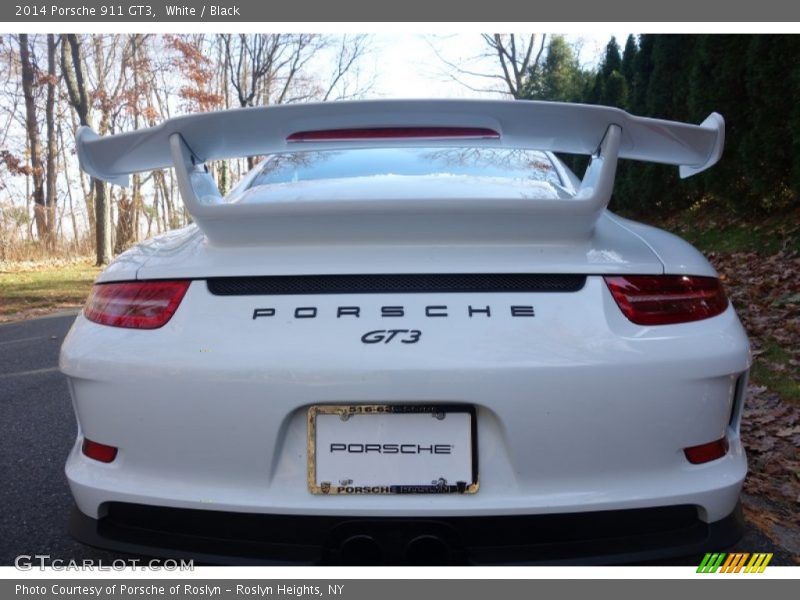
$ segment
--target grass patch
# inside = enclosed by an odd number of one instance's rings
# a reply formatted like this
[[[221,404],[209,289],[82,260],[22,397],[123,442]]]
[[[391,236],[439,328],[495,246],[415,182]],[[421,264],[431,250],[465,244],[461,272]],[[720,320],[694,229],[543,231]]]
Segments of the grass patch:
[[[770,255],[783,251],[800,253],[800,209],[785,214],[749,219],[722,214],[717,210],[711,210],[704,214],[705,207],[700,206],[682,212],[658,224],[685,239],[704,253],[714,252],[728,254],[740,252],[755,252],[763,256]]]
[[[796,252],[800,252],[800,226],[782,236],[779,231],[761,226],[750,226],[734,224],[724,228],[711,228],[688,225],[674,231],[679,235],[691,243],[704,253],[713,252],[724,253],[747,252],[755,252],[761,255],[770,255],[785,250]]]
[[[751,381],[756,384],[765,386],[778,394],[785,400],[800,403],[800,383],[797,379],[797,369],[791,366],[791,355],[777,344],[771,341],[765,344],[763,353],[756,356],[751,371]]]
[[[77,306],[83,304],[100,269],[90,259],[83,259],[70,262],[36,263],[17,264],[0,270],[0,316],[6,316],[37,309],[50,309]]]

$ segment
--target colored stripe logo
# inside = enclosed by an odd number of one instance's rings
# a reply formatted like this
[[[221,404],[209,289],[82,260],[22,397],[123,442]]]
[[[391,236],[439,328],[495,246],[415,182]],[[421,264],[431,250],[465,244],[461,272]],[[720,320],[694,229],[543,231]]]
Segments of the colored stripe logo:
[[[773,553],[706,553],[696,572],[701,573],[763,573],[773,556]]]

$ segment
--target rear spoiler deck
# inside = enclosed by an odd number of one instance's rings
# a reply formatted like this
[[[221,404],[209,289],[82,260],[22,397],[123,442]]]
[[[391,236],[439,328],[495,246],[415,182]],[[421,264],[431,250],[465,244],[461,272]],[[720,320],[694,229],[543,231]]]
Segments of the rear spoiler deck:
[[[501,212],[510,219],[542,216],[560,222],[555,229],[569,236],[589,232],[611,197],[618,158],[677,165],[682,179],[712,167],[721,157],[724,143],[724,119],[715,112],[699,125],[633,116],[620,109],[590,105],[524,101],[449,100],[382,100],[284,105],[193,114],[169,119],[158,126],[101,138],[86,126],[77,132],[77,150],[81,168],[94,177],[117,185],[127,185],[132,173],[174,166],[185,206],[213,244],[244,244],[286,237],[285,226],[303,218],[302,232],[313,232],[315,217],[318,225],[359,215],[392,230],[392,217],[414,210],[448,212],[456,209],[477,226]],[[457,207],[450,201],[438,206],[434,197],[422,205],[417,202],[405,203],[398,199],[376,199],[376,203],[348,202],[308,205],[300,201],[293,205],[264,203],[239,205],[225,202],[204,166],[207,161],[301,150],[418,145],[427,147],[454,146],[516,148],[589,155],[593,156],[575,199],[545,200],[465,198]],[[406,138],[390,136],[343,140],[333,136],[302,136],[303,132],[393,129],[401,128],[465,128],[497,132],[492,136]],[[461,222],[457,238],[470,239],[468,222]]]

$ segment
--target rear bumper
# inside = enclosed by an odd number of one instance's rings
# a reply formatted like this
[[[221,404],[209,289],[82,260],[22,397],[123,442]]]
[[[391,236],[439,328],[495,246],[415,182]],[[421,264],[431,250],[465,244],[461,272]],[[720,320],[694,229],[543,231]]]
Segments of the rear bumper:
[[[345,517],[253,514],[160,507],[122,503],[110,503],[104,517],[95,520],[75,508],[70,519],[70,533],[80,541],[93,546],[147,556],[195,560],[202,563],[237,565],[264,564],[459,564],[495,565],[504,564],[630,564],[722,550],[738,542],[744,530],[740,504],[729,516],[708,524],[699,519],[696,507],[688,505],[639,509],[545,515],[522,515],[487,517]]]
[[[578,513],[591,515],[672,506],[692,506],[690,529],[700,522],[689,544],[660,540],[647,548],[678,547],[672,554],[693,551],[709,542],[706,528],[726,518],[736,507],[747,465],[738,431],[745,377],[750,363],[747,339],[733,309],[706,321],[658,327],[635,326],[622,315],[601,278],[589,277],[580,292],[537,294],[438,294],[314,296],[318,318],[252,319],[255,307],[275,309],[275,315],[287,315],[313,301],[289,296],[219,297],[210,293],[205,282],[193,282],[179,310],[166,326],[153,332],[104,327],[79,316],[61,351],[61,368],[68,378],[79,426],[78,438],[66,464],[66,476],[80,512],[111,527],[106,510],[117,504],[157,506],[176,510],[243,514],[222,521],[285,515],[280,522],[350,523],[354,516],[378,522],[452,522],[514,523],[516,519],[536,518],[529,539],[540,540],[540,523]],[[308,407],[334,404],[456,404],[474,406],[477,418],[477,458],[480,489],[478,494],[335,495],[311,495],[308,485]],[[363,344],[363,333],[388,327],[424,328],[424,343]],[[704,464],[689,464],[683,449],[717,440],[726,436],[730,449],[725,456]],[[82,438],[120,448],[116,459],[106,465],[80,453]],[[327,538],[306,543],[312,550],[296,562],[324,561],[331,551]],[[462,553],[463,561],[484,562],[498,554],[478,550],[496,547],[492,541]],[[536,305],[536,318],[515,318],[509,307],[528,302]],[[385,319],[381,308],[403,302],[407,316]],[[339,306],[360,306],[362,318],[335,318]],[[449,318],[425,318],[427,306],[449,306]],[[603,537],[597,553],[611,553],[613,563],[630,550],[608,551]],[[519,561],[549,560],[550,556],[525,551]],[[468,307],[492,307],[491,316],[469,315]],[[473,536],[462,536],[454,548],[466,548]],[[147,551],[150,535],[133,540]],[[639,525],[624,537],[638,539]],[[256,558],[284,556],[255,551]]]

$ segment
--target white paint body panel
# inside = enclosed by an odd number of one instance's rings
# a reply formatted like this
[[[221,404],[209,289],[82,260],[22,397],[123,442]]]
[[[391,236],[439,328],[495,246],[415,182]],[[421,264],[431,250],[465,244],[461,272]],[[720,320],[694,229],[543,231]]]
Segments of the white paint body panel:
[[[690,504],[706,522],[718,521],[734,511],[747,467],[739,435],[740,389],[750,365],[749,343],[732,307],[717,317],[687,324],[646,327],[628,322],[614,301],[601,275],[615,274],[716,276],[703,255],[671,234],[614,216],[601,207],[578,236],[570,223],[569,198],[550,197],[539,187],[536,199],[495,198],[497,187],[469,189],[463,182],[443,193],[440,181],[393,198],[387,180],[366,182],[349,192],[341,187],[328,208],[323,187],[286,186],[271,205],[243,182],[230,197],[242,211],[236,223],[212,225],[220,245],[195,225],[154,238],[125,252],[99,276],[98,282],[180,278],[194,279],[174,317],[161,329],[146,331],[101,326],[79,315],[62,348],[60,367],[69,380],[80,432],[66,465],[67,478],[81,512],[100,518],[106,503],[116,501],[189,508],[272,514],[377,516],[516,515],[577,512]],[[476,409],[480,490],[472,495],[335,496],[311,495],[307,479],[307,409],[318,404],[452,404],[472,405]],[[215,296],[208,291],[206,277],[394,273],[575,273],[588,275],[584,289],[567,293],[451,293],[284,296]],[[596,119],[590,136],[573,131],[568,138],[593,152],[617,112],[585,109],[557,113]],[[696,168],[719,158],[722,122],[679,131],[704,140]],[[723,458],[701,465],[689,464],[682,449],[726,436],[731,448]],[[417,344],[363,344],[363,333],[388,328],[421,329],[422,337]],[[284,231],[272,222],[268,241],[257,230],[264,222],[246,215],[280,217],[286,206],[288,218],[309,211],[313,229],[303,229],[302,219]],[[120,448],[117,460],[107,465],[84,457],[79,448],[83,437]],[[621,156],[641,151],[662,156],[663,147],[635,149],[623,126]],[[662,140],[673,124],[653,138],[644,129],[656,122],[633,122],[643,141]],[[504,133],[513,132],[516,104],[502,107]],[[510,305],[534,305],[535,318],[512,317]],[[292,315],[297,306],[316,306],[317,318],[299,320]],[[403,318],[381,318],[380,307],[404,305]],[[337,306],[360,306],[359,318],[337,318]],[[133,168],[127,164],[96,167],[114,178]],[[526,201],[559,205],[556,210],[520,211]],[[425,317],[428,305],[447,305],[448,318]],[[468,316],[469,306],[492,306],[492,317]],[[253,310],[266,307],[276,310],[274,318],[253,320]],[[584,184],[571,177],[562,178],[575,195]],[[148,130],[143,143],[175,132]],[[480,113],[480,105],[462,104],[461,109]],[[137,169],[151,159],[139,152]],[[236,227],[249,228],[237,242]],[[524,133],[513,143],[524,148]],[[110,140],[111,149],[128,138]]]
[[[318,235],[318,244],[293,244],[221,248],[208,244],[201,231],[192,226],[153,238],[126,251],[98,276],[98,282],[185,277],[198,278],[221,276],[370,273],[515,272],[608,274],[621,273],[644,274],[683,274],[716,276],[716,272],[707,260],[688,243],[667,232],[604,212],[588,240],[579,242],[497,243],[463,242],[459,244],[436,245],[428,243],[327,243],[324,231]]]
[[[534,294],[423,294],[314,297],[318,319],[292,319],[292,307],[308,304],[308,297],[220,297],[211,295],[202,281],[193,282],[178,312],[162,330],[138,331],[99,326],[79,315],[62,348],[61,369],[69,377],[82,436],[121,448],[116,462],[107,465],[85,458],[76,444],[67,464],[67,476],[80,510],[98,517],[104,502],[115,500],[187,507],[288,514],[441,515],[554,513],[690,503],[697,505],[706,520],[720,520],[734,509],[747,464],[731,412],[736,380],[750,365],[747,340],[732,308],[712,319],[683,325],[642,327],[629,323],[620,312],[600,277],[590,277],[582,292]],[[480,491],[472,496],[423,496],[319,497],[308,493],[306,466],[306,408],[312,404],[461,402],[477,406]],[[386,303],[406,305],[408,317],[392,319],[391,326],[423,329],[423,340],[414,346],[363,345],[359,337],[368,330],[387,327],[377,311]],[[717,439],[727,433],[732,449],[723,459],[695,467],[687,462],[681,449]],[[502,307],[524,300],[536,305],[536,319],[512,319]],[[351,320],[333,318],[336,305],[361,305],[363,317]],[[425,304],[448,304],[452,317],[444,319],[423,318]],[[498,307],[491,319],[468,318],[466,304]],[[276,307],[276,319],[254,322],[250,316],[256,306]]]

